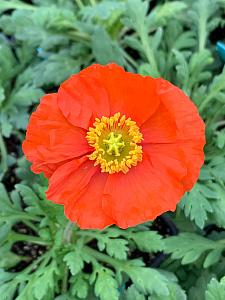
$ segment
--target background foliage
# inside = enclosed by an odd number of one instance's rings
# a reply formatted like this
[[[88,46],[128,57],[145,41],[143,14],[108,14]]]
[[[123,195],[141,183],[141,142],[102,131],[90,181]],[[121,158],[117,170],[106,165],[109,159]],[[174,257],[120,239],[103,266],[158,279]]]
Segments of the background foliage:
[[[138,0],[36,0],[30,1],[0,0],[0,123],[0,220],[0,290],[1,300],[74,300],[79,299],[122,300],[184,300],[225,300],[225,96],[225,69],[215,50],[216,41],[225,39],[224,30],[225,0],[142,1]],[[66,221],[61,207],[46,201],[45,196],[47,181],[41,176],[34,176],[29,170],[29,165],[22,156],[21,145],[29,116],[43,93],[56,91],[58,85],[72,74],[94,62],[105,64],[112,61],[116,62],[130,71],[153,76],[162,76],[182,88],[194,101],[207,125],[207,145],[205,149],[206,160],[198,182],[190,193],[185,195],[174,213],[166,213],[155,221],[126,230],[110,227],[101,232],[88,230],[81,231]]]

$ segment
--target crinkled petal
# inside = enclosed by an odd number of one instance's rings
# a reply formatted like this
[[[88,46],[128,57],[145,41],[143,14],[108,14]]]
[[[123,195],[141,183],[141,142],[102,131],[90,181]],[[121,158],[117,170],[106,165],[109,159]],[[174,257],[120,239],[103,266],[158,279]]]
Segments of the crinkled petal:
[[[148,150],[149,156],[153,155],[159,158],[165,157],[165,159],[174,158],[182,162],[186,165],[187,173],[183,180],[184,187],[186,190],[190,190],[198,178],[200,171],[200,169],[204,162],[204,155],[203,148],[205,144],[205,127],[204,123],[199,115],[196,107],[190,99],[178,88],[162,78],[156,79],[157,83],[157,89],[161,103],[158,110],[155,113],[142,127],[142,131],[144,138],[144,144],[149,143],[151,146],[146,147],[144,151]]]
[[[191,100],[185,95],[183,91],[169,82],[161,78],[156,79],[157,85],[157,92],[160,100],[169,112],[170,116],[175,120],[177,128],[177,141],[191,141],[194,143],[198,143],[199,147],[202,149],[205,144],[205,125],[203,121],[199,115],[197,108]]]
[[[112,217],[117,225],[122,228],[133,226],[146,221],[155,219],[159,215],[164,212],[170,210],[175,210],[176,205],[185,191],[182,184],[182,179],[186,174],[186,169],[182,162],[180,162],[175,159],[163,159],[153,158],[150,160],[147,155],[144,155],[142,162],[135,167],[131,168],[127,174],[114,174],[108,177],[104,191],[103,208],[106,214]]]
[[[159,104],[159,100],[156,93],[156,83],[154,79],[150,77],[144,77],[138,74],[134,74],[127,72],[121,67],[115,64],[111,63],[106,66],[95,64],[85,69],[80,73],[82,77],[92,78],[99,82],[99,85],[104,86],[108,99],[110,107],[110,114],[112,115],[118,112],[127,116],[136,121],[140,125],[148,119],[154,112],[157,108]]]
[[[102,201],[104,188],[106,181],[108,177],[108,174],[104,174],[97,172],[92,178],[83,194],[82,194],[78,200],[73,200],[71,199],[65,203],[65,214],[71,221],[75,222],[79,225],[81,229],[102,229],[110,225],[115,223],[111,216],[108,216],[104,211],[102,207]]]
[[[182,180],[182,182],[186,191],[190,190],[199,177],[200,169],[204,162],[204,154],[203,150],[199,147],[197,143],[187,142],[181,142],[183,143],[163,144],[150,144],[144,146],[145,152],[148,153],[149,157],[156,157],[159,159],[164,159],[165,161],[172,158],[177,160],[181,162],[185,165],[187,171],[186,174]]]
[[[61,84],[58,93],[58,104],[64,116],[72,125],[87,129],[91,126],[93,122],[96,117],[109,116],[110,111],[109,108],[109,96],[105,88],[99,81],[92,77],[87,75],[87,76],[80,72],[81,73],[72,76],[67,80]],[[90,66],[87,70],[91,68]]]
[[[26,138],[23,144],[23,150],[27,158],[32,164],[32,171],[36,173],[44,172],[46,177],[50,177],[51,175],[57,167],[71,159],[81,156],[91,151],[91,149],[86,140],[86,131],[78,127],[73,126],[69,123],[67,121],[62,114],[57,105],[57,94],[48,94],[43,97],[37,109],[31,116],[27,129]]]
[[[175,120],[170,113],[170,111],[166,108],[164,104],[160,103],[159,107],[157,109],[151,117],[142,125],[141,130],[142,133],[144,138],[143,144],[150,143],[170,143],[176,141],[177,135],[177,128]]]
[[[49,187],[46,193],[47,199],[60,204],[64,204],[71,201],[74,202],[78,199],[81,193],[85,190],[91,179],[97,171],[97,168],[94,167],[92,162],[86,157],[81,158],[72,160],[60,166],[56,170],[50,178],[49,183]]]

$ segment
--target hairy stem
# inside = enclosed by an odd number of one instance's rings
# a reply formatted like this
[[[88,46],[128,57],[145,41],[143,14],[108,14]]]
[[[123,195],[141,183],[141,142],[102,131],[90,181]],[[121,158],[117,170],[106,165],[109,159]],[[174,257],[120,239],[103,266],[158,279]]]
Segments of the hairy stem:
[[[142,44],[147,58],[151,66],[154,71],[155,74],[153,75],[158,76],[160,75],[158,69],[154,54],[153,50],[152,49],[149,45],[148,39],[148,35],[143,33],[140,37],[141,39]]]
[[[81,1],[83,0],[75,0],[76,3],[80,10],[81,9],[85,6],[84,5],[83,2]]]
[[[69,271],[68,267],[65,267],[64,271],[64,275],[62,281],[62,285],[61,290],[62,294],[65,294],[67,292],[68,282]]]
[[[101,261],[110,265],[116,269],[121,269],[121,267],[127,265],[127,263],[128,262],[117,259],[111,257],[105,254],[101,253],[98,251],[91,248],[87,246],[84,246],[83,249],[86,252],[90,255],[94,257],[97,261]]]
[[[207,18],[207,12],[205,6],[203,10],[204,11],[200,11],[198,27],[199,41],[199,52],[203,50],[204,50],[206,42],[207,36],[207,30],[206,26]]]
[[[33,5],[27,4],[22,2],[16,1],[1,1],[0,5],[0,9],[8,10],[13,9],[19,9],[30,10],[34,10],[37,8]]]
[[[24,234],[20,234],[15,232],[11,232],[8,237],[8,239],[14,242],[19,241],[25,241],[31,243],[33,243],[41,245],[46,245],[46,246],[51,244],[52,243],[43,240],[42,238],[34,236]]]
[[[1,163],[3,175],[4,175],[4,174],[7,170],[8,166],[7,165],[7,152],[3,137],[2,136],[1,131],[0,133],[0,147],[1,159]]]
[[[72,223],[69,221],[65,227],[63,234],[63,242],[68,244],[72,243],[71,242],[73,231],[76,227],[77,226],[73,223]],[[62,294],[65,294],[67,291],[68,284],[69,268],[66,266],[65,266],[61,289]]]

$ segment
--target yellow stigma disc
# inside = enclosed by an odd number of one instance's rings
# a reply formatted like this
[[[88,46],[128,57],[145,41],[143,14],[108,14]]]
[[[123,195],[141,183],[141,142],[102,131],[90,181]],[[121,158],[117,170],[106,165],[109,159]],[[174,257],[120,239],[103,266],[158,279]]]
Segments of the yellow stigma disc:
[[[95,165],[100,165],[102,172],[107,172],[111,174],[119,172],[127,173],[132,166],[136,166],[138,162],[142,161],[142,147],[140,144],[143,139],[143,137],[135,121],[132,121],[129,117],[127,119],[125,115],[121,115],[119,112],[110,117],[104,117],[104,116],[100,119],[96,118],[92,128],[90,127],[86,137],[90,146],[94,147],[94,151],[88,156],[90,160],[95,160]]]

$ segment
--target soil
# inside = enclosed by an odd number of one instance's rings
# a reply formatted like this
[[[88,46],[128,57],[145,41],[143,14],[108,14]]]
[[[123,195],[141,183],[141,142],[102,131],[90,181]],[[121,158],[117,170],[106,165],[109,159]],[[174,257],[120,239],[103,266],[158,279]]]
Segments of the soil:
[[[18,255],[27,257],[27,259],[21,262],[15,267],[10,270],[12,272],[17,272],[22,270],[25,268],[46,251],[46,247],[39,245],[31,243],[25,242],[16,242],[12,248],[12,252]],[[142,258],[147,266],[155,267],[159,267],[164,260],[168,256],[161,252],[156,253],[152,254],[142,252],[136,249],[130,252],[129,259]],[[164,216],[160,216],[152,223],[151,229],[156,231],[160,233],[161,235],[166,236],[177,235],[178,231],[175,225],[169,218]],[[13,228],[17,233],[32,235],[36,235],[34,231],[21,222],[16,224]],[[89,264],[85,264],[84,272],[89,273],[92,271],[92,266]],[[96,240],[92,240],[88,245],[94,249],[98,249]]]
[[[10,270],[12,272],[18,272],[22,270],[28,266],[32,261],[36,259],[40,256],[46,251],[46,247],[44,246],[39,245],[31,243],[18,241],[20,242],[18,242],[14,243],[11,250],[16,254],[27,258],[26,260],[22,261],[15,267]],[[24,234],[31,235],[35,236],[36,234],[32,229],[24,224],[25,223],[20,222],[13,226],[13,230],[19,233]]]

